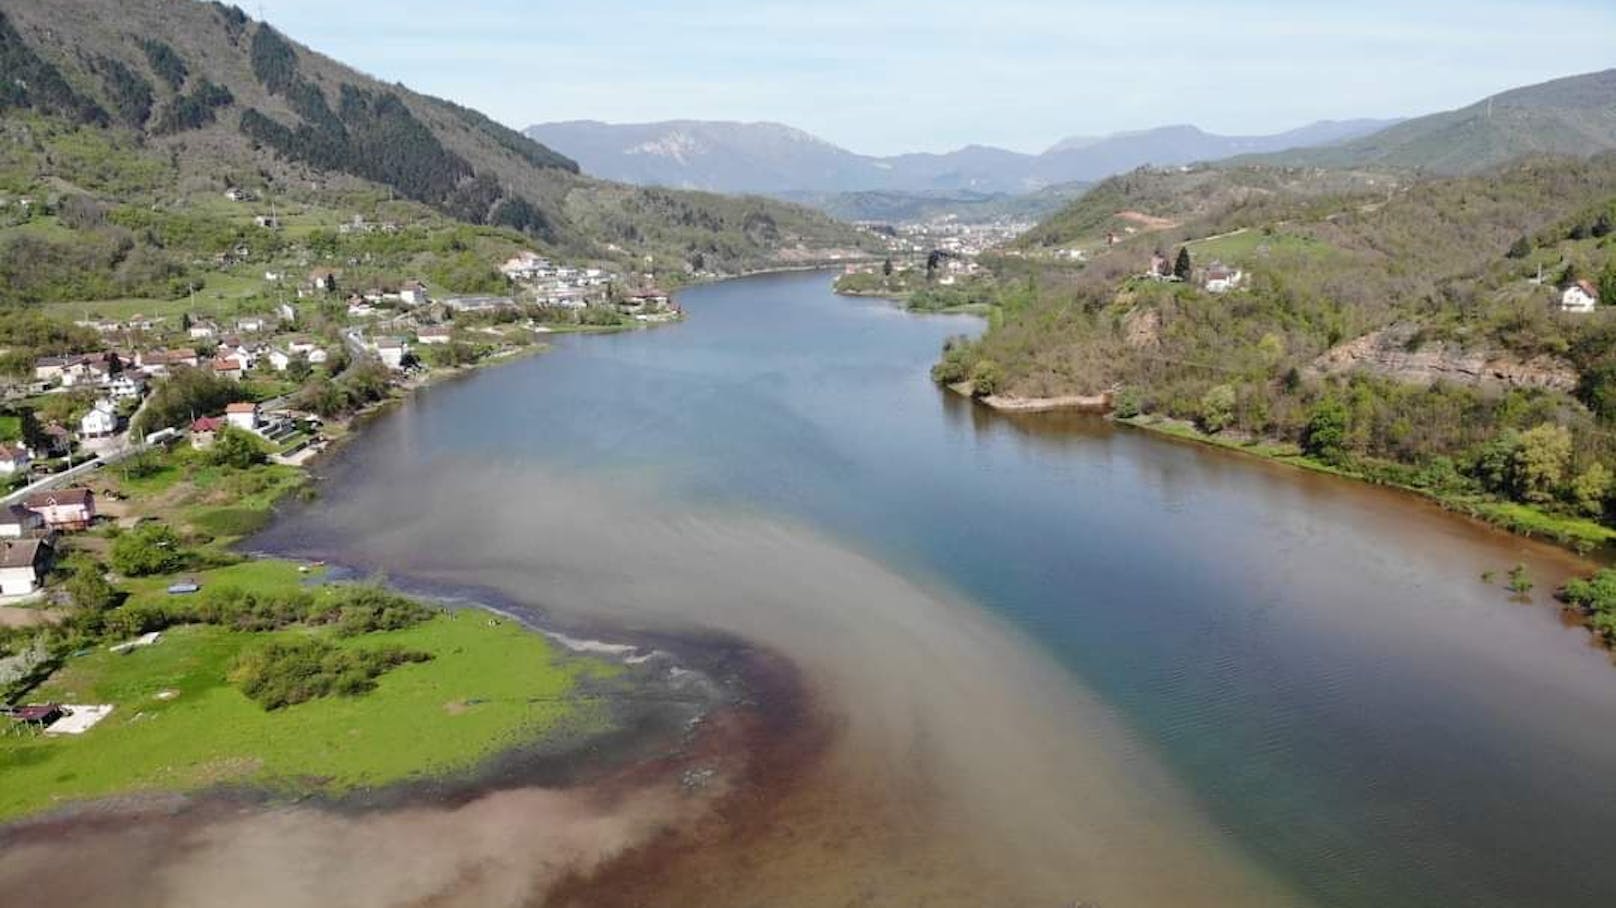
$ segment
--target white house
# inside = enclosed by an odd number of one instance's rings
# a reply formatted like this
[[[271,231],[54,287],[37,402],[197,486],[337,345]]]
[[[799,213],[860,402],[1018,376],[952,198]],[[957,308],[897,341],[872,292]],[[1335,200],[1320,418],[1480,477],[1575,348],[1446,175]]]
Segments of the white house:
[[[283,302],[277,305],[277,313],[281,320],[289,324],[296,322],[296,309],[289,303]]]
[[[107,392],[113,400],[120,400],[138,398],[144,395],[145,389],[145,381],[135,373],[126,371],[111,379],[106,385]]]
[[[418,329],[417,336],[421,344],[448,344],[451,340],[452,329],[448,326],[429,326]]]
[[[268,318],[265,316],[247,316],[238,320],[237,327],[240,331],[251,333],[255,333],[263,331],[268,327]]]
[[[0,474],[12,475],[27,470],[31,460],[29,453],[26,448],[20,445],[0,444]]]
[[[192,323],[188,330],[189,337],[193,339],[210,339],[214,337],[218,334],[218,326],[210,321],[198,321]]]
[[[246,402],[230,403],[226,409],[226,419],[229,425],[251,432],[255,432],[259,424],[259,408],[256,403]]]
[[[19,539],[0,542],[0,596],[25,596],[36,592],[47,566],[48,548],[41,539]]]
[[[1220,264],[1214,264],[1206,273],[1204,288],[1210,293],[1222,293],[1238,288],[1242,282],[1245,274],[1240,270],[1227,267]]]
[[[102,399],[97,401],[93,407],[81,420],[81,435],[91,438],[108,437],[116,433],[118,421],[115,405],[109,399]]]
[[[426,304],[429,300],[425,287],[418,281],[409,281],[402,286],[399,293],[400,302],[408,306],[417,306]]]
[[[266,356],[272,368],[278,372],[283,372],[288,369],[292,360],[292,355],[281,349],[276,348],[270,350]]]
[[[0,510],[0,538],[11,538],[16,539],[29,538],[39,534],[44,529],[44,520],[41,514],[21,505],[13,504]]]
[[[407,347],[401,339],[394,337],[377,338],[374,349],[380,361],[390,369],[399,370],[403,368],[404,359],[408,351]]]
[[[1600,301],[1596,288],[1588,280],[1579,280],[1566,288],[1563,292],[1560,303],[1562,310],[1570,312],[1592,312]]]

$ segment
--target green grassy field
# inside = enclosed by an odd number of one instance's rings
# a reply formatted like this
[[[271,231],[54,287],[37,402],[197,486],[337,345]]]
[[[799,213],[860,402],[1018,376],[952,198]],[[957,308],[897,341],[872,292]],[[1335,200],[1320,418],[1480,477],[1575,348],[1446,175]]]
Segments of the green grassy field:
[[[1268,234],[1258,230],[1248,230],[1232,235],[1185,243],[1198,263],[1205,264],[1218,260],[1231,265],[1248,265],[1268,255],[1285,255],[1327,256],[1337,251],[1327,244],[1312,238],[1290,233],[1279,232]]]
[[[267,635],[200,626],[174,628],[156,645],[121,656],[102,649],[73,659],[30,698],[36,701],[115,704],[115,711],[98,726],[80,737],[0,735],[0,821],[81,800],[144,791],[191,791],[226,782],[333,793],[469,768],[498,751],[559,731],[586,732],[604,724],[605,715],[576,692],[581,678],[609,674],[611,665],[561,654],[542,637],[477,611],[437,617],[415,628],[336,641],[344,647],[398,646],[431,653],[432,661],[400,667],[380,677],[376,690],[356,698],[332,697],[267,713],[226,682],[229,667],[240,652],[278,636],[326,632],[296,630]],[[231,577],[245,585],[280,585],[297,576],[294,566],[271,562],[208,573],[205,584]]]

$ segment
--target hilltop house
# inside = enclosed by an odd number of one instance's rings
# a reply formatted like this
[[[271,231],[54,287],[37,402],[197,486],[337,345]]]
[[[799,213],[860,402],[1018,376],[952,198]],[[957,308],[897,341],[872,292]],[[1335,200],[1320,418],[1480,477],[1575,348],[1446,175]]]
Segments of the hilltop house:
[[[36,493],[26,498],[25,507],[40,514],[46,528],[57,530],[83,530],[90,526],[95,516],[94,494],[88,488],[77,487]]]
[[[1592,312],[1599,303],[1598,291],[1589,280],[1579,280],[1565,288],[1562,294],[1560,305],[1562,310],[1569,312]]]
[[[81,435],[87,438],[100,438],[109,437],[116,433],[118,422],[115,406],[111,400],[104,398],[96,401],[92,408],[81,420],[80,429]]]
[[[49,546],[41,539],[0,540],[0,596],[10,597],[31,595],[39,589],[40,581],[48,568]]]
[[[0,474],[11,475],[27,470],[31,462],[30,455],[26,448],[20,445],[8,444],[0,444]]]
[[[1204,279],[1204,288],[1211,293],[1223,293],[1238,288],[1244,279],[1244,275],[1241,270],[1228,267],[1220,263],[1215,263],[1207,269]]]
[[[21,505],[13,504],[0,509],[0,538],[20,539],[33,537],[42,533],[44,526],[43,518],[40,514]]]

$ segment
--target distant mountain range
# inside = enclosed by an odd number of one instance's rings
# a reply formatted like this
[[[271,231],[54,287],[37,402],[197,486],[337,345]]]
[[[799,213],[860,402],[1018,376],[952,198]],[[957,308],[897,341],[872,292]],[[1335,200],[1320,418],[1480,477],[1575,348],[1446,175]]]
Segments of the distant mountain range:
[[[791,127],[778,124],[684,120],[644,124],[608,124],[591,120],[537,124],[525,130],[528,136],[574,159],[590,175],[642,185],[773,195],[865,192],[1021,194],[1063,184],[1092,182],[1145,164],[1174,165],[1241,155],[1329,145],[1368,135],[1397,121],[1383,120],[1324,121],[1279,134],[1259,136],[1219,136],[1185,124],[1095,138],[1069,138],[1036,155],[977,145],[942,154],[917,153],[880,157],[858,154]]]
[[[1252,157],[1248,162],[1286,165],[1421,170],[1448,175],[1475,173],[1532,153],[1586,156],[1616,148],[1616,68],[1558,79],[1497,94],[1460,109],[1404,121],[1374,133],[1331,146]]]

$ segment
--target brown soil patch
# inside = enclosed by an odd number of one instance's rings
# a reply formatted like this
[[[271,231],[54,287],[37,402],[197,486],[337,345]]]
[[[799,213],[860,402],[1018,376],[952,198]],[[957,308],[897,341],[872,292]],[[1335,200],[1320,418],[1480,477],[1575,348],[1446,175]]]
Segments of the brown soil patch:
[[[1180,226],[1180,222],[1165,218],[1150,215],[1134,210],[1118,211],[1115,216],[1119,219],[1132,223],[1149,230],[1163,230],[1175,228]]]

